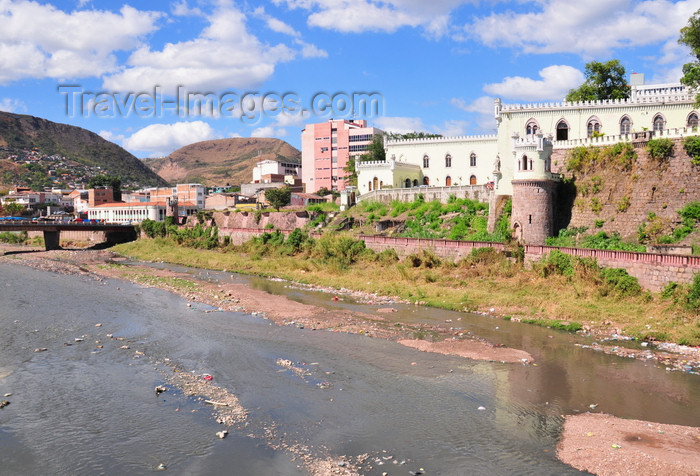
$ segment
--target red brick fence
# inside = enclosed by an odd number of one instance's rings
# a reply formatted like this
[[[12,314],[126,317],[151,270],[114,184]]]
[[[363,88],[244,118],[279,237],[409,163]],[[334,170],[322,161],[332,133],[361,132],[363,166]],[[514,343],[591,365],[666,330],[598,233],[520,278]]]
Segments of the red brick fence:
[[[573,256],[594,258],[600,266],[626,269],[629,274],[637,278],[641,286],[652,291],[660,291],[668,282],[691,283],[695,274],[700,273],[700,256],[688,256],[620,251],[601,250],[533,245],[525,245],[525,261],[530,262],[541,259],[555,249]],[[473,249],[488,247],[501,251],[507,249],[503,243],[461,241],[441,239],[426,239],[362,235],[358,238],[364,240],[366,247],[378,252],[388,249],[394,249],[400,258],[425,250],[429,250],[440,258],[457,261],[470,254]],[[264,232],[273,230],[233,228],[219,229],[220,236],[229,235],[233,243],[241,243]],[[292,230],[280,230],[287,236]]]

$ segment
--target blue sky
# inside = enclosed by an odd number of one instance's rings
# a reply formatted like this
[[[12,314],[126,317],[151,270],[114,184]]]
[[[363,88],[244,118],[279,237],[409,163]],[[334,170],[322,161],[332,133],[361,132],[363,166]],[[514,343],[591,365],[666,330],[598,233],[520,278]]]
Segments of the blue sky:
[[[255,1],[203,0],[151,1],[61,0],[46,1],[0,0],[0,110],[33,115],[90,129],[140,157],[161,156],[192,142],[229,137],[278,137],[299,148],[303,124],[335,118],[366,118],[372,126],[400,132],[417,130],[452,135],[495,133],[493,99],[500,96],[506,104],[558,101],[583,81],[586,62],[619,59],[629,72],[645,73],[646,82],[678,82],[683,64],[692,61],[687,48],[677,43],[679,31],[700,6],[700,0],[669,1],[665,0],[514,0],[289,0]],[[346,107],[355,95],[365,93],[378,100],[376,110],[367,117]],[[208,108],[175,111],[175,103],[207,93]],[[334,98],[332,106],[320,107]]]

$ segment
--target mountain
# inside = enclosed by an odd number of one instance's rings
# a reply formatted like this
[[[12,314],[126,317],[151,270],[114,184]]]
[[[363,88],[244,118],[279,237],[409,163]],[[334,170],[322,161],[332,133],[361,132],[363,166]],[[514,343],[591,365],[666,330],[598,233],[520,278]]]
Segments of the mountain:
[[[9,113],[0,111],[0,170],[6,171],[16,169],[18,164],[12,164],[7,157],[13,155],[23,156],[28,151],[40,156],[59,156],[93,171],[120,176],[123,184],[136,184],[144,186],[164,186],[166,182],[145,165],[142,161],[119,146],[106,140],[94,133],[79,127],[58,123],[32,116]],[[11,175],[2,178],[4,182],[12,181]]]
[[[301,152],[283,140],[271,138],[230,138],[198,142],[181,148],[162,158],[144,159],[144,163],[160,176],[171,183],[200,183],[207,186],[235,186],[252,181],[252,170],[258,161],[269,159],[297,163],[301,162]]]

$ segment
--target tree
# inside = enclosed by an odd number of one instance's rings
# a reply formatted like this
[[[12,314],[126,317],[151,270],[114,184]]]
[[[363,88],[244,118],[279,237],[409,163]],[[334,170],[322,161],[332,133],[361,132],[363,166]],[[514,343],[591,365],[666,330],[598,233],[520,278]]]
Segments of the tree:
[[[344,180],[347,186],[352,186],[357,187],[358,182],[358,178],[356,168],[356,161],[355,156],[349,156],[348,160],[343,170],[345,173]]]
[[[692,55],[696,58],[696,60],[683,66],[683,76],[680,81],[690,88],[696,89],[700,87],[700,10],[697,10],[690,18],[687,25],[680,30],[680,36],[678,42],[689,47]],[[696,96],[696,105],[700,106],[700,91]]]
[[[111,187],[113,189],[114,199],[116,201],[121,201],[121,178],[118,176],[101,175],[93,177],[89,180],[88,188],[93,188],[103,186]]]
[[[277,210],[289,204],[291,200],[291,189],[288,187],[284,187],[280,188],[270,188],[265,191],[265,197],[269,204]]]
[[[586,64],[585,71],[586,80],[582,85],[575,89],[570,90],[565,99],[570,102],[581,101],[587,101],[611,99],[621,99],[628,98],[630,94],[630,86],[627,84],[625,67],[618,60],[612,60],[605,62],[601,62],[593,61]]]
[[[373,136],[371,143],[368,146],[367,152],[358,157],[360,162],[373,161],[386,161],[386,152],[384,146],[384,138],[383,134],[377,134]],[[357,186],[357,178],[356,163],[358,159],[354,156],[350,156],[345,167],[342,168],[345,173],[345,177],[344,179],[347,185],[353,186]]]

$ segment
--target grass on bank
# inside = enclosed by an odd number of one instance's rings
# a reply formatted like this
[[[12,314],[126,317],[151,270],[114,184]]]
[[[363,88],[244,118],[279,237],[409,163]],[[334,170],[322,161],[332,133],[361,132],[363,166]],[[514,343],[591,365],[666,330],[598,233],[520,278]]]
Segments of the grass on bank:
[[[693,285],[670,285],[662,294],[642,291],[636,280],[623,270],[600,269],[594,260],[571,257],[562,253],[552,253],[549,258],[527,268],[520,262],[490,248],[480,249],[456,264],[442,261],[427,250],[399,260],[393,250],[376,253],[364,247],[364,243],[344,234],[327,234],[316,240],[297,229],[288,238],[277,232],[266,233],[240,246],[226,245],[215,249],[185,248],[166,236],[114,246],[114,251],[137,259],[163,261],[197,267],[265,276],[273,276],[304,283],[373,292],[440,308],[461,311],[483,310],[495,307],[498,313],[541,325],[572,330],[585,326],[603,327],[608,326],[620,327],[626,334],[642,339],[670,341],[690,345],[700,345],[700,274]]]

